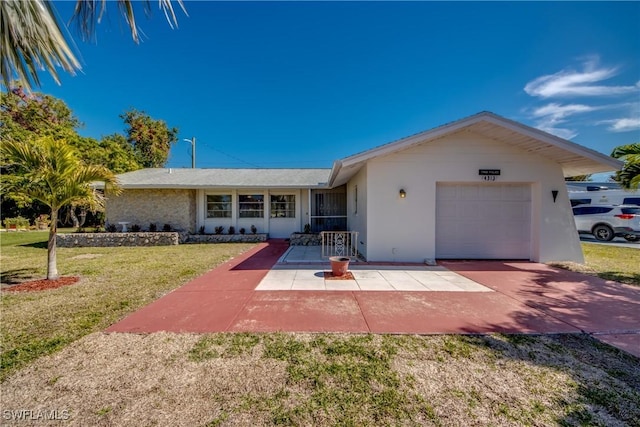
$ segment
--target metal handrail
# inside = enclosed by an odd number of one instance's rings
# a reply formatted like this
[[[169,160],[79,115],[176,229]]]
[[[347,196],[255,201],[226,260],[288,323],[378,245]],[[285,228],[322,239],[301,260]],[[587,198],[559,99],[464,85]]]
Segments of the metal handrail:
[[[334,256],[338,256],[356,258],[358,252],[357,248],[358,236],[358,231],[322,231],[321,233],[322,253],[322,258],[328,258]]]

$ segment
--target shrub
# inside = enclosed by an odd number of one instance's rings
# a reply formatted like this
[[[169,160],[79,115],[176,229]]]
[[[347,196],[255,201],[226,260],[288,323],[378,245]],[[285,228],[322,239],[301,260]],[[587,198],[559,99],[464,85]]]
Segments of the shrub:
[[[200,235],[204,235],[205,233],[205,226],[200,226],[199,229],[199,231],[198,231]]]
[[[251,232],[252,234],[256,234],[257,233],[257,229],[255,225],[251,225]]]
[[[47,229],[51,221],[49,219],[49,215],[45,214],[41,214],[36,218],[34,222],[37,229],[42,230],[43,230]]]
[[[113,233],[117,232],[117,228],[115,224],[108,224],[106,227],[106,231],[112,233]]]
[[[172,228],[170,224],[164,224],[163,229],[164,232],[168,232],[172,231]]]
[[[131,227],[131,232],[140,232],[141,230],[141,226],[137,224],[133,224]]]
[[[232,235],[235,234],[235,228],[232,226],[230,226],[228,230],[228,234]]]
[[[214,230],[215,234],[219,234],[218,235],[223,233],[224,229],[224,227],[222,226],[216,226]]]
[[[149,231],[152,232],[156,232],[157,230],[157,225],[154,223],[150,223],[149,227]]]
[[[309,234],[311,231],[311,227],[309,223],[308,223],[306,224],[305,224],[304,228],[304,232],[305,234]]]
[[[243,235],[244,235],[246,231],[245,228],[240,228],[239,231],[240,234]]]
[[[28,219],[24,218],[25,217],[17,216],[19,217],[11,218],[6,218],[4,221],[5,228],[10,229],[10,228],[21,229],[26,229],[28,228],[30,224]]]

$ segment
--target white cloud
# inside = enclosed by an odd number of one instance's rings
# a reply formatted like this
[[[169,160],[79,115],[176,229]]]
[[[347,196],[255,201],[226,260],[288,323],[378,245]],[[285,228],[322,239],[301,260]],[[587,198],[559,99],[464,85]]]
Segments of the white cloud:
[[[568,116],[579,113],[589,112],[598,109],[598,107],[596,107],[580,104],[572,104],[562,105],[555,103],[551,103],[538,108],[533,111],[533,117],[553,117],[557,119],[561,119]]]
[[[602,85],[596,84],[602,81],[611,78],[617,74],[617,69],[600,67],[598,57],[592,57],[583,63],[583,70],[579,71],[567,69],[558,72],[554,74],[541,76],[527,83],[524,89],[527,94],[543,98],[561,97],[594,96],[598,96],[619,95],[629,93],[640,90],[640,82],[632,86],[620,86]]]
[[[558,126],[567,122],[566,118],[572,115],[594,111],[601,108],[582,104],[571,104],[563,105],[555,103],[551,103],[544,106],[537,108],[532,112],[532,116],[538,120],[534,127],[565,139],[571,139],[578,135],[576,130]]]
[[[604,121],[601,123],[607,123],[612,125],[607,128],[613,132],[624,132],[631,131],[640,130],[640,118],[636,118],[632,117],[633,118],[622,118]]]
[[[578,135],[577,131],[573,129],[559,128],[551,126],[542,123],[537,125],[536,124],[536,128],[543,131],[559,137],[565,139],[569,140],[573,138]]]

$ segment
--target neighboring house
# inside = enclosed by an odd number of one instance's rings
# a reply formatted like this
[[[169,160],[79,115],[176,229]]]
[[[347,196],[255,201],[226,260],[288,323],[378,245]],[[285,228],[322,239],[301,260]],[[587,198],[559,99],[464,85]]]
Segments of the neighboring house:
[[[336,161],[331,169],[146,169],[119,175],[124,194],[108,199],[106,220],[113,224],[124,220],[144,226],[151,222],[193,232],[203,225],[208,233],[218,226],[250,229],[251,225],[273,237],[286,237],[310,224],[313,231],[332,230],[350,230],[359,232],[358,250],[368,261],[423,262],[428,259],[524,259],[543,262],[554,260],[584,261],[563,177],[611,171],[622,167],[620,161],[579,145],[488,112],[482,113]]]

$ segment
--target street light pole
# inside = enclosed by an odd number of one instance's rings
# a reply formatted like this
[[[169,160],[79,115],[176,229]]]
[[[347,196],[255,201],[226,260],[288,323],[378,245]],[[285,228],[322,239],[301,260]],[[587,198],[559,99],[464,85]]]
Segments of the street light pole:
[[[194,137],[193,136],[191,140],[187,139],[184,139],[184,141],[189,142],[191,143],[192,149],[191,158],[192,156],[192,168],[195,168],[196,162],[196,154],[195,150],[196,150],[195,146],[196,142],[196,138]]]

